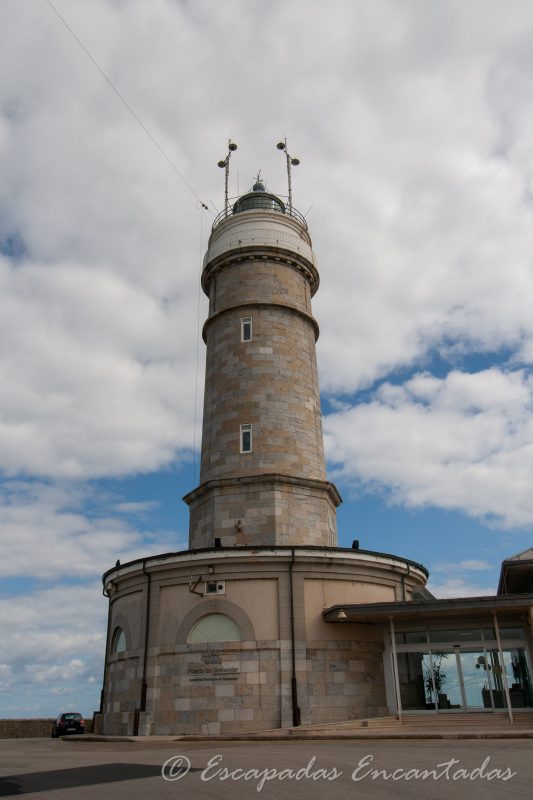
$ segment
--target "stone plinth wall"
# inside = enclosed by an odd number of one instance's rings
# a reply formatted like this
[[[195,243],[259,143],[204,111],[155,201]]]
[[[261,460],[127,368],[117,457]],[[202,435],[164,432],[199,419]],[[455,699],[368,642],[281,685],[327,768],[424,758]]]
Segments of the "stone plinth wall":
[[[338,502],[336,490],[327,482],[297,480],[284,475],[272,476],[266,475],[259,478],[253,478],[209,482],[187,497],[190,507],[191,540],[196,548],[208,548],[213,546],[215,537],[220,538],[222,547],[257,545],[267,546],[301,544],[324,546],[335,546],[337,540],[336,523],[336,506]]]
[[[152,726],[152,734],[199,733],[205,730],[212,734],[238,732],[243,730],[276,728],[280,726],[281,715],[280,664],[280,641],[255,641],[251,642],[228,642],[215,645],[197,644],[181,645],[172,653],[161,654],[158,660],[156,683],[158,687],[152,695],[158,710]]]
[[[104,732],[109,735],[134,735],[134,711],[140,707],[141,686],[142,676],[138,674],[139,666],[139,659],[136,654],[131,656],[126,653],[111,655],[108,670],[107,698],[112,698],[107,701],[105,708],[105,717],[108,722]]]
[[[306,692],[309,716],[312,722],[330,722],[368,717],[383,716],[388,713],[386,700],[382,642],[330,641],[328,642],[310,642],[306,650],[308,667]]]
[[[145,733],[155,735],[232,733],[292,726],[291,685],[291,643],[285,640],[180,645],[150,660]],[[383,643],[370,641],[361,642],[333,640],[309,643],[296,641],[296,669],[298,685],[298,704],[301,710],[303,725],[385,715],[387,711],[383,665]],[[105,734],[132,735],[135,709],[122,702],[120,710],[108,710]]]
[[[52,728],[56,718],[31,718],[27,719],[0,719],[0,739],[13,738],[42,738],[51,737]],[[92,719],[85,717],[85,730],[87,733],[92,731]]]

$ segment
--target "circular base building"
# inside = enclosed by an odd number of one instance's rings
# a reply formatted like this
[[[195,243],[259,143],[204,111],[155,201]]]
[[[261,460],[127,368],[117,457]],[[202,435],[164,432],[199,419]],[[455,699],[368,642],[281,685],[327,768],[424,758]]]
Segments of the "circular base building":
[[[229,733],[376,716],[388,713],[383,631],[371,625],[338,625],[326,622],[322,613],[332,606],[406,600],[425,583],[427,574],[423,567],[398,557],[359,550],[305,546],[234,547],[156,556],[116,567],[104,575],[104,588],[110,599],[109,637],[103,701],[103,733],[115,735]]]

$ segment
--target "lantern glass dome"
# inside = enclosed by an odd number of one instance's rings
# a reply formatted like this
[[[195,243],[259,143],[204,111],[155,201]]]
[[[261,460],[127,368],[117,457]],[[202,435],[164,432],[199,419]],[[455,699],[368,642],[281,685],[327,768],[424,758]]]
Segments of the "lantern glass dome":
[[[253,210],[262,209],[285,213],[285,204],[276,196],[266,191],[265,187],[261,180],[257,180],[253,186],[251,191],[239,198],[235,203],[233,207],[233,213],[235,214],[246,211]]]

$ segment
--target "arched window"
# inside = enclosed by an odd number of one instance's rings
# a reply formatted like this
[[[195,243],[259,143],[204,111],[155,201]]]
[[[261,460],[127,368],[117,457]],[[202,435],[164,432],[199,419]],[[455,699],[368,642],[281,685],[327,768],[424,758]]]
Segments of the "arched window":
[[[205,616],[198,620],[191,630],[188,639],[189,643],[212,642],[235,641],[242,641],[242,636],[241,631],[235,622],[228,615],[217,613],[213,613]]]
[[[127,649],[126,642],[126,637],[124,631],[119,627],[117,627],[114,632],[112,642],[112,653],[114,654],[123,652]]]

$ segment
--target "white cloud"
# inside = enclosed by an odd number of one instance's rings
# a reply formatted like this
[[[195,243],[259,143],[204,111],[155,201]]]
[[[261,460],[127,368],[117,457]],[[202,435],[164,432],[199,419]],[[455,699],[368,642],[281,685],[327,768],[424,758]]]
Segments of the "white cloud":
[[[122,502],[115,505],[115,510],[120,513],[129,514],[143,514],[150,511],[159,506],[159,501],[147,501],[145,502]]]
[[[415,507],[432,505],[450,509],[459,509],[474,517],[493,519],[505,527],[533,525],[533,497],[530,486],[531,467],[533,456],[533,379],[523,372],[505,373],[495,368],[472,374],[453,372],[440,381],[420,374],[402,386],[383,385],[370,401],[326,417],[324,423],[326,446],[329,457],[337,466],[335,472],[340,480],[374,488],[389,487],[394,501]]]
[[[0,484],[0,537],[8,557],[0,561],[0,577],[32,576],[41,580],[56,580],[60,578],[81,579],[100,575],[119,559],[124,562],[154,553],[178,549],[186,543],[180,543],[176,532],[140,531],[121,518],[107,513],[101,497],[89,488],[72,485],[53,485],[12,481]],[[86,510],[86,504],[90,501],[100,501],[100,510]]]
[[[446,580],[441,582],[435,582],[431,579],[428,583],[428,589],[439,599],[466,597],[490,596],[496,594],[496,590],[495,586],[480,586],[470,582],[462,577],[453,578],[451,577]]]
[[[61,583],[52,588],[35,591],[22,596],[0,598],[0,616],[3,620],[2,629],[3,663],[0,667],[0,695],[2,699],[3,713],[9,716],[49,714],[55,716],[59,710],[57,697],[68,707],[77,706],[84,713],[95,711],[102,678],[107,603],[96,583],[74,585]]]
[[[433,565],[431,569],[434,572],[444,572],[455,573],[463,571],[482,571],[492,569],[493,565],[484,560],[478,559],[467,559],[454,563],[441,563]]]
[[[174,460],[179,447],[185,453],[193,446],[195,364],[193,338],[187,353],[186,342],[176,343],[176,317],[180,315],[180,302],[157,300],[141,288],[108,271],[72,264],[38,265],[28,262],[14,267],[5,261],[0,264],[0,337],[2,341],[0,397],[0,465],[7,474],[23,473],[44,476],[78,478],[153,470]],[[181,323],[194,329],[195,321],[186,312]]]

